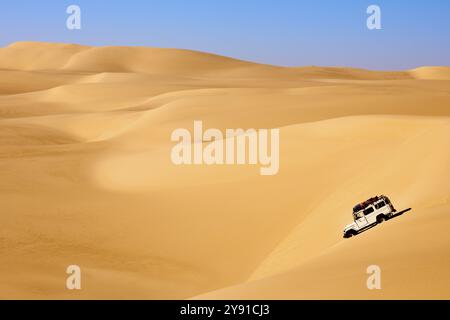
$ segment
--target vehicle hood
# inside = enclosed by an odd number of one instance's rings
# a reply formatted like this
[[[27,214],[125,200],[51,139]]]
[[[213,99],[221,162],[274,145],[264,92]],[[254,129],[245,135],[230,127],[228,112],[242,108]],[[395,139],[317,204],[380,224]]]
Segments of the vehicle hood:
[[[345,226],[344,228],[344,232],[348,230],[353,228],[353,229],[357,228],[357,224],[354,222],[352,223],[351,223]]]

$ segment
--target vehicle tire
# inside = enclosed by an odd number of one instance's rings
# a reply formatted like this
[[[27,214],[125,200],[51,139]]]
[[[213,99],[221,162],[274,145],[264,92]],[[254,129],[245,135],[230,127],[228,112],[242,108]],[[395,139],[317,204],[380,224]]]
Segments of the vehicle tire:
[[[349,230],[351,231],[347,231],[345,235],[345,238],[351,238],[351,237],[356,235],[356,232],[353,230]]]
[[[386,219],[384,215],[379,215],[381,216],[377,216],[376,220],[378,224],[380,224],[386,220],[384,219]]]

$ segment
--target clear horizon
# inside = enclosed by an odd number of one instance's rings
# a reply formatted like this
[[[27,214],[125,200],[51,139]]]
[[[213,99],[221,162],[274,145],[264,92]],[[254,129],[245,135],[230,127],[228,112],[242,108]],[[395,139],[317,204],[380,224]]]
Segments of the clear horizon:
[[[98,46],[136,46],[186,49],[211,53],[248,61],[283,66],[328,66],[351,67],[378,70],[404,70],[424,66],[450,66],[450,19],[446,16],[450,11],[450,2],[408,1],[371,1],[361,0],[338,2],[329,0],[309,1],[262,1],[250,0],[245,2],[233,1],[211,3],[205,0],[197,0],[187,3],[180,0],[164,1],[135,1],[124,3],[101,1],[62,1],[56,4],[47,0],[37,3],[22,0],[3,4],[0,26],[5,31],[0,38],[0,46],[4,47],[14,42],[26,41],[54,42]],[[71,3],[81,7],[81,30],[67,30],[66,25],[66,9]],[[375,4],[381,7],[381,30],[369,30],[366,26],[367,6]]]

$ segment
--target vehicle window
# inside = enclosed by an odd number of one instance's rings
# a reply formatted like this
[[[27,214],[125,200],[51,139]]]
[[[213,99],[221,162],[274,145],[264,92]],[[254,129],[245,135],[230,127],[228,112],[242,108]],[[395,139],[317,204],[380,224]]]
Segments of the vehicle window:
[[[367,215],[373,212],[374,212],[374,208],[372,206],[364,210],[364,215]]]
[[[378,209],[384,207],[386,205],[384,201],[382,201],[376,204],[376,209]]]

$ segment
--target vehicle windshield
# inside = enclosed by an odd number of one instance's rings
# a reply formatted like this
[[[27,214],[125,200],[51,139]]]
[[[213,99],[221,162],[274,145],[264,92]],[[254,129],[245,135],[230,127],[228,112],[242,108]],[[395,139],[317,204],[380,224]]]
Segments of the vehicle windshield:
[[[363,211],[357,211],[359,212],[355,212],[353,213],[354,219],[355,220],[356,220],[362,217],[363,215]]]

